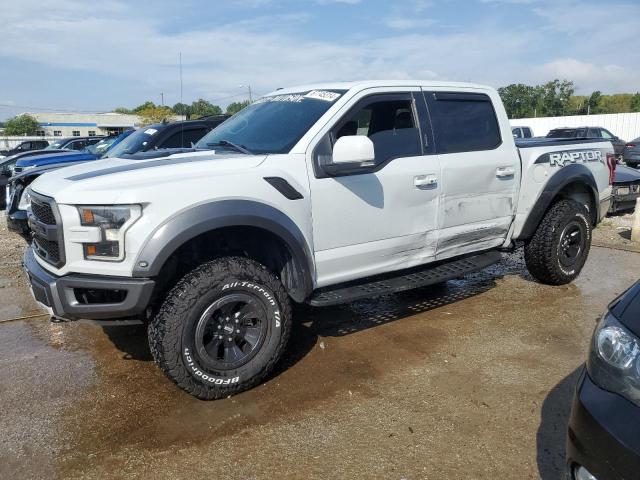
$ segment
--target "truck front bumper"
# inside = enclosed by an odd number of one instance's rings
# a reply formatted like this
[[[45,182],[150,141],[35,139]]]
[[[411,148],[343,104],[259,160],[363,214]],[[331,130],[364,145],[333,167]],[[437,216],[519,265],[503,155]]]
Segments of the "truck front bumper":
[[[11,211],[7,210],[7,225],[10,230],[15,231],[23,235],[28,234],[29,230],[27,216],[27,211],[22,210]]]
[[[65,319],[73,320],[82,319],[114,319],[130,317],[142,313],[149,304],[155,284],[154,280],[143,278],[130,278],[72,274],[58,277],[48,272],[37,261],[31,246],[26,250],[23,260],[23,264],[31,285],[31,290],[35,300],[53,315]]]

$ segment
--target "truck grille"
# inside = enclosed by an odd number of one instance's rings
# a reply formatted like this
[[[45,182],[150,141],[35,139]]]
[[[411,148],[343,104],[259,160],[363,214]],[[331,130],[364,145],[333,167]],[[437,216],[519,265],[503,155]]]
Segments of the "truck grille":
[[[38,253],[42,252],[41,257],[46,259],[51,263],[55,263],[59,262],[60,258],[60,253],[58,243],[54,241],[50,241],[45,239],[34,236],[34,243],[36,252]]]
[[[31,200],[29,216],[29,226],[32,232],[34,250],[39,257],[57,268],[63,266],[65,262],[64,247],[62,224],[56,203],[53,198],[44,196],[31,191]]]
[[[51,206],[48,204],[42,204],[35,201],[31,203],[32,212],[36,219],[48,225],[55,225],[56,221]]]

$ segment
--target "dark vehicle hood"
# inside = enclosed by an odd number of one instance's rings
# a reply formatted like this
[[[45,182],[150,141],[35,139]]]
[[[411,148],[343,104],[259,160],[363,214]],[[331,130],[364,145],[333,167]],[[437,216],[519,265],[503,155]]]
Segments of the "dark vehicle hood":
[[[32,178],[37,177],[47,172],[57,170],[61,168],[68,167],[86,162],[88,160],[83,160],[79,161],[74,161],[70,162],[49,164],[42,166],[36,167],[17,174],[10,178],[10,183],[24,182],[24,180],[32,181]]]
[[[52,149],[50,150],[34,150],[23,152],[9,156],[0,160],[2,162],[12,161],[16,161],[23,158],[45,154],[68,153],[70,150],[58,149]]]
[[[609,307],[612,314],[625,326],[638,337],[640,337],[640,281],[638,281],[628,290],[615,300]]]
[[[59,153],[38,155],[21,159],[15,165],[23,168],[27,167],[40,166],[50,164],[65,163],[79,161],[84,161],[95,160],[99,157],[97,155],[86,152],[65,151],[67,152],[63,154]]]
[[[617,165],[616,167],[614,183],[616,184],[621,183],[631,183],[635,182],[640,181],[640,170],[632,168],[622,165]]]
[[[133,160],[147,160],[157,158],[161,158],[176,154],[192,152],[195,152],[196,150],[192,148],[168,148],[164,149],[156,149],[143,152],[139,152],[131,154],[124,154],[119,156],[118,158],[128,159]]]

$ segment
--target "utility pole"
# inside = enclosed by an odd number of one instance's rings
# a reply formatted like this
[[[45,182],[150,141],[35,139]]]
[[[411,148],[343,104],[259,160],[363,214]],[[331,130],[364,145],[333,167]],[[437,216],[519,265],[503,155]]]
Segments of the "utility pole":
[[[251,87],[250,85],[246,85],[242,84],[244,85],[239,85],[238,88],[240,88],[247,87],[248,91],[249,103],[252,103],[252,92]]]
[[[160,93],[161,97],[161,105],[164,106],[164,93],[162,92]]]

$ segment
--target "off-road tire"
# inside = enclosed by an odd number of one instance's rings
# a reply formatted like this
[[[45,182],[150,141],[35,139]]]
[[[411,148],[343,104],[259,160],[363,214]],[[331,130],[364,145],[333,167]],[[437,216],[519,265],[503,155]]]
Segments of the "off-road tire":
[[[553,204],[551,208],[547,211],[537,228],[533,236],[525,246],[525,262],[530,274],[542,283],[553,285],[560,285],[570,283],[578,276],[586,261],[590,249],[592,233],[592,226],[590,220],[590,214],[584,206],[573,200],[560,200]],[[561,260],[563,245],[563,234],[570,225],[578,227],[584,240],[581,250],[575,259],[575,263],[569,266],[563,264]]]
[[[164,373],[179,387],[199,399],[208,400],[224,398],[251,388],[262,382],[281,357],[290,335],[291,325],[291,307],[289,299],[279,279],[259,263],[243,257],[224,257],[203,264],[184,276],[169,293],[148,327],[148,335],[151,352],[156,362]],[[196,326],[201,324],[206,312],[230,295],[252,295],[265,313],[266,330],[261,335],[262,343],[249,360],[238,368],[217,370],[211,368],[194,353],[195,348]]]

